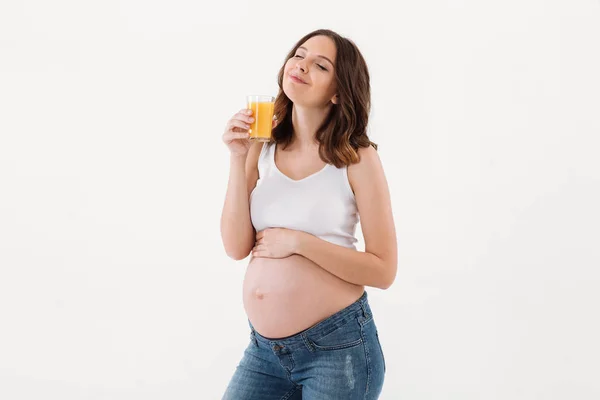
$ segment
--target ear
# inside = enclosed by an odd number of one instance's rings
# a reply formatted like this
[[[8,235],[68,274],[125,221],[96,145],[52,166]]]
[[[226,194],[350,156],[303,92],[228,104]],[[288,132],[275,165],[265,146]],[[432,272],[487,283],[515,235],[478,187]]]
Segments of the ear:
[[[333,104],[338,104],[339,100],[339,97],[337,93],[336,96],[335,94],[331,100]]]

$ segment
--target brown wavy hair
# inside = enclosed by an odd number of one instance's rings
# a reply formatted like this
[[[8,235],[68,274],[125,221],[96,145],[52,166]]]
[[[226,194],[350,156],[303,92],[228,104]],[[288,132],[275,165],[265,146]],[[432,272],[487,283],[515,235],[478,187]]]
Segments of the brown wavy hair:
[[[279,91],[274,104],[274,115],[278,122],[272,133],[273,140],[278,144],[282,144],[284,149],[291,143],[293,137],[292,114],[292,102],[283,91],[283,82],[285,65],[303,43],[314,36],[322,35],[330,38],[334,41],[336,48],[336,61],[334,73],[337,85],[338,103],[333,105],[329,113],[317,131],[316,138],[319,143],[319,155],[322,160],[338,168],[359,162],[358,148],[372,145],[377,151],[377,145],[369,140],[367,133],[367,127],[371,104],[370,97],[370,78],[366,62],[354,42],[328,29],[320,29],[309,33],[299,40],[287,56],[278,74],[278,81]]]

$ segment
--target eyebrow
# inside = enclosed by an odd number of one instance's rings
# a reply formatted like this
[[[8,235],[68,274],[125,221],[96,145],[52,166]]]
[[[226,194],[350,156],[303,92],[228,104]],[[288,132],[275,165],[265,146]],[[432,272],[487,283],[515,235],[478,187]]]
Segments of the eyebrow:
[[[322,55],[316,55],[317,57],[322,58],[326,60],[333,66],[334,66],[334,63],[328,58]],[[308,51],[305,47],[301,46],[297,49],[302,49],[306,51]]]

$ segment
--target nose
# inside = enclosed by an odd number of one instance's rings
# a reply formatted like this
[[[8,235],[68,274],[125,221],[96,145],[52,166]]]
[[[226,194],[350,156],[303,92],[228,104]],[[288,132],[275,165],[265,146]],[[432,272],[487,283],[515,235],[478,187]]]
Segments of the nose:
[[[297,62],[296,67],[300,69],[304,73],[306,72],[306,68],[303,63],[304,63],[304,60],[301,60]]]

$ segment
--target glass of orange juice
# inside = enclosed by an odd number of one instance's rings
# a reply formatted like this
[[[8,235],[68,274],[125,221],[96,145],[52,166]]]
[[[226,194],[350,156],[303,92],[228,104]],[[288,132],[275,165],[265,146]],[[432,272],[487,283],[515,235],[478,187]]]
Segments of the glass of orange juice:
[[[273,124],[274,106],[275,99],[273,96],[263,95],[247,95],[247,108],[253,111],[252,116],[254,120],[250,125],[250,135],[249,139],[261,142],[267,142],[271,140],[272,124]]]

